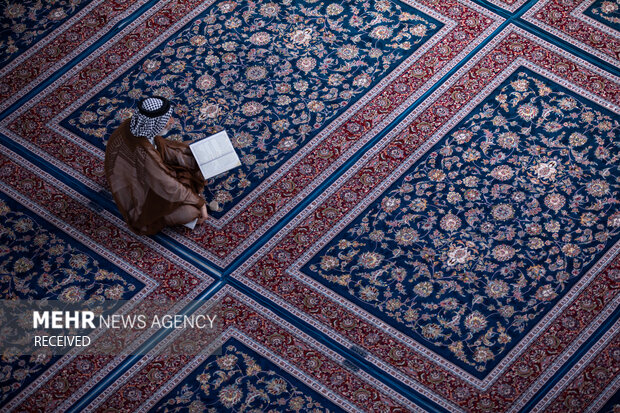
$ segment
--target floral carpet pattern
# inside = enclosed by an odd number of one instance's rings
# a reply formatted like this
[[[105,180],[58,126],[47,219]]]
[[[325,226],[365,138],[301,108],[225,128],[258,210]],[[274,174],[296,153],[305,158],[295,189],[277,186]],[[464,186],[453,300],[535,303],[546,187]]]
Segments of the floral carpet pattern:
[[[555,36],[603,60],[612,64],[616,67],[620,66],[620,38],[618,34],[617,11],[617,3],[605,1],[566,2],[555,0],[543,0],[538,2],[524,14],[524,19]]]
[[[103,169],[103,141],[92,134],[103,134],[102,128],[113,129],[106,111],[115,111],[108,100],[115,96],[97,95],[108,88],[127,88],[127,97],[134,89],[128,82],[132,73],[151,70],[152,89],[168,95],[188,92],[196,115],[217,89],[226,96],[240,96],[233,87],[249,87],[248,95],[242,99],[238,119],[245,119],[257,109],[262,108],[232,139],[240,146],[244,146],[243,132],[249,128],[281,134],[276,146],[262,150],[259,143],[268,137],[251,136],[257,143],[239,151],[247,154],[249,164],[230,174],[246,174],[242,178],[231,176],[219,182],[220,188],[210,187],[207,196],[219,196],[225,212],[224,216],[215,213],[203,230],[191,233],[176,230],[175,240],[222,268],[229,265],[288,212],[305,199],[308,194],[374,136],[373,129],[385,127],[451,69],[499,25],[502,19],[474,3],[459,1],[446,3],[424,2],[408,7],[377,3],[362,17],[360,8],[333,8],[320,29],[331,34],[326,39],[309,25],[308,39],[298,31],[304,24],[297,22],[304,13],[316,14],[315,8],[301,7],[303,14],[280,11],[273,16],[262,16],[260,6],[248,12],[266,25],[260,32],[274,40],[266,45],[227,40],[208,61],[214,63],[217,58],[226,69],[222,80],[203,60],[198,65],[200,76],[174,74],[176,65],[157,65],[159,50],[178,56],[172,47],[160,47],[168,41],[180,41],[181,56],[186,56],[187,38],[175,36],[179,32],[197,40],[191,29],[214,29],[222,23],[208,22],[234,12],[210,2],[178,0],[161,4],[150,14],[141,15],[80,65],[49,85],[29,103],[2,120],[0,127],[13,140],[35,152],[53,165],[96,191],[106,191]],[[278,118],[277,111],[288,105],[267,106],[260,102],[293,99],[303,93],[304,99],[292,107],[304,137],[291,138],[271,124],[291,123],[286,130],[296,127],[292,120]],[[95,121],[89,102],[99,96],[107,109],[99,108],[98,127],[78,130],[79,119]],[[329,107],[331,100],[349,105],[328,124],[323,109],[315,113],[311,108]],[[255,160],[267,155],[268,174],[257,167],[263,179],[248,175]],[[256,28],[246,32],[222,27],[222,34],[234,39],[254,36]],[[224,50],[238,44],[238,52],[251,66],[220,60],[238,55]],[[402,29],[400,34],[381,22],[400,9],[404,10],[398,18],[390,17]],[[398,37],[400,45],[391,47],[364,49]],[[328,68],[341,75],[330,78],[339,85],[329,85],[330,77],[320,73]],[[378,60],[382,64],[376,71],[385,74],[379,80],[370,77]],[[273,57],[254,65],[256,56],[267,52]],[[204,51],[208,56],[207,47],[191,45],[190,50]],[[203,117],[203,121],[193,121],[205,129],[210,118]],[[280,160],[281,167],[274,169],[269,157]],[[177,115],[179,127],[186,116],[182,110]],[[240,196],[247,190],[252,191],[240,200],[233,200],[231,195]],[[176,61],[180,65],[195,61],[190,57]],[[319,96],[326,83],[329,87],[325,96]],[[307,76],[303,70],[317,64],[328,65],[312,67]],[[262,13],[276,13],[267,6]],[[259,126],[254,122],[262,116],[264,121]],[[155,65],[144,70],[147,60]],[[345,38],[351,38],[351,44],[342,44]],[[303,55],[307,47],[315,52]],[[277,27],[266,26],[274,20]],[[366,14],[377,18],[367,21]],[[127,80],[116,85],[117,78]],[[279,40],[285,46],[276,48]],[[268,94],[269,90],[283,98]],[[341,22],[345,14],[351,17]],[[209,86],[218,88],[200,90]]]
[[[585,14],[589,15],[616,30],[620,29],[620,2],[616,1],[599,1],[594,2],[586,11]]]
[[[108,264],[104,264],[99,257],[94,257],[92,250],[74,246],[54,228],[30,213],[21,211],[23,207],[4,195],[0,193],[0,212],[3,222],[0,226],[0,284],[2,300],[56,300],[65,303],[83,302],[87,308],[102,300],[128,300],[144,287],[143,283]],[[4,404],[22,388],[28,385],[50,365],[58,360],[58,356],[52,355],[49,349],[42,348],[37,353],[27,356],[11,353],[10,343],[17,346],[23,338],[14,326],[5,324],[0,329],[0,334],[3,338],[2,373],[0,403]]]
[[[180,387],[179,386],[153,408],[162,411],[175,411],[185,408],[191,410],[202,411],[208,408],[217,411],[244,411],[248,410],[265,411],[276,406],[283,410],[324,412],[329,410],[311,396],[312,392],[309,388],[302,389],[296,388],[290,380],[282,375],[278,368],[272,365],[265,366],[265,359],[233,339],[224,345],[225,350],[222,355],[212,356],[192,373],[192,377]]]
[[[72,0],[50,1],[5,1],[0,21],[2,35],[0,39],[0,110],[4,110],[55,71],[60,69],[77,57],[85,49],[107,33],[110,29],[137,10],[147,0],[112,0],[108,1],[96,0],[90,1]]]
[[[127,314],[218,314],[222,329],[213,337],[182,329],[140,331],[127,336],[111,330],[92,333],[92,351],[75,349],[66,354],[17,354],[15,347],[0,350],[0,411],[189,411],[556,412],[615,411],[620,403],[620,65],[619,2],[612,0],[389,0],[326,2],[311,0],[253,1],[171,0],[48,0],[2,3],[0,17],[0,299],[58,300],[68,304],[123,300]],[[224,207],[194,231],[173,227],[154,237],[137,237],[128,230],[111,199],[103,172],[103,157],[108,134],[135,109],[137,99],[150,94],[166,95],[173,103],[175,124],[167,138],[192,141],[226,129],[243,165],[209,181],[204,193]],[[1,325],[0,336],[19,342],[17,326]]]
[[[15,229],[8,228],[2,239],[5,243],[3,261],[9,267],[3,268],[2,279],[7,288],[1,299],[15,299],[17,294],[26,299],[48,299],[57,297],[59,302],[94,299],[114,303],[121,299],[127,299],[123,308],[132,307],[136,314],[151,314],[155,311],[172,311],[185,304],[214,281],[212,277],[149,240],[137,238],[121,226],[121,222],[115,217],[97,212],[86,198],[6,148],[0,146],[0,187],[7,210],[7,224],[17,217]],[[118,335],[118,331],[109,330],[92,338],[92,353],[70,352],[51,365],[39,366],[47,358],[26,360],[37,367],[29,371],[25,369],[26,365],[17,361],[20,367],[18,377],[24,384],[9,390],[12,398],[3,404],[3,409],[35,409],[37,405],[58,407],[82,396],[81,389],[90,380],[101,380],[108,370],[119,364],[154,332],[148,332],[132,336]],[[2,365],[2,386],[10,384],[14,354],[3,348]],[[63,253],[51,260],[37,246],[37,235],[49,236],[50,254]],[[31,231],[18,239],[21,229]],[[154,309],[154,299],[163,304]],[[27,273],[19,272],[32,264]],[[36,271],[43,271],[35,280]]]
[[[64,23],[81,9],[87,1],[73,0],[41,2],[40,1],[5,2],[3,14],[0,18],[0,30],[3,34],[0,44],[0,67],[5,65],[19,54]]]
[[[435,33],[442,24],[410,7],[385,1],[358,5],[269,3],[243,5],[232,2],[224,2],[208,9],[183,30],[136,65],[131,72],[118,79],[63,121],[63,126],[102,150],[111,131],[135,109],[133,102],[148,95],[159,95],[170,99],[174,105],[181,133],[172,133],[170,138],[196,140],[226,128],[242,161],[242,167],[209,182],[209,190],[224,209],[214,217],[222,216],[317,134],[320,129],[340,114]]]
[[[450,356],[483,373],[505,352],[574,284],[575,279],[620,238],[620,204],[613,194],[619,193],[620,159],[620,125],[610,112],[591,106],[531,72],[519,70],[512,75],[452,131],[394,184],[366,211],[336,237],[301,270],[330,283],[330,288],[346,290],[349,299],[356,299],[402,325],[404,331],[415,331],[417,340],[450,352]]]
[[[221,337],[204,345],[193,345],[200,337],[184,332],[169,336],[147,355],[143,363],[135,366],[86,408],[90,411],[103,411],[123,404],[125,409],[160,410],[176,411],[189,410],[216,412],[223,411],[287,411],[312,412],[369,410],[401,412],[418,410],[413,403],[363,372],[344,367],[342,358],[330,351],[284,320],[230,286],[226,286],[197,310],[197,314],[208,313],[212,305],[219,305],[225,320]],[[184,345],[191,349],[180,354],[174,349]],[[155,383],[143,379],[145,374],[158,378]]]

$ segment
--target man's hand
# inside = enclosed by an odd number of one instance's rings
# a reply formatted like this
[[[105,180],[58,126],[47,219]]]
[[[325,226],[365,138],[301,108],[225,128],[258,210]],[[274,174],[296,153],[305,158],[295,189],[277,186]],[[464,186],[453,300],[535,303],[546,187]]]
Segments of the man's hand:
[[[206,205],[204,203],[200,210],[201,215],[198,219],[198,224],[201,224],[207,219],[208,215]]]

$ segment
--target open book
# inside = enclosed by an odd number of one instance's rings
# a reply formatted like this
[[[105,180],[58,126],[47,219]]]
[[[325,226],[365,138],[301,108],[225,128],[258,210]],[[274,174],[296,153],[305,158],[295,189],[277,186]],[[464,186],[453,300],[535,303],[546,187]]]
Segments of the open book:
[[[205,179],[215,176],[241,165],[241,163],[225,130],[218,133],[192,143],[189,146]],[[198,220],[196,219],[184,225],[193,230]]]
[[[189,145],[191,151],[196,160],[205,179],[208,179],[241,165],[241,163],[229,138],[225,130],[218,133],[194,142]]]

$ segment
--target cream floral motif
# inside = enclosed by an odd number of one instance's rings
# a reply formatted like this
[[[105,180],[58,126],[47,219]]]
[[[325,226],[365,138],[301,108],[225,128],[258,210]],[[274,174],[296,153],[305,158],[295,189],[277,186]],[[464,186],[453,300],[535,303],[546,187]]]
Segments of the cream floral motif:
[[[620,0],[598,0],[589,8],[589,12],[598,19],[602,21],[606,24],[617,30],[620,30]]]
[[[228,342],[222,355],[212,356],[187,379],[167,396],[156,406],[155,410],[164,412],[175,411],[204,412],[265,412],[270,411],[313,412],[326,412],[330,411],[292,383],[287,377],[265,366],[266,362],[261,358],[255,356],[235,342]]]
[[[119,300],[128,300],[142,287],[141,283],[131,277],[114,272],[94,259],[91,254],[75,247],[57,234],[58,229],[48,230],[35,219],[27,214],[13,209],[11,205],[0,198],[0,297],[4,300],[46,300],[69,305],[78,303],[85,308],[101,308],[101,302],[115,303]],[[30,338],[24,334],[24,329],[32,328],[32,319],[26,321],[25,327],[17,329],[14,323],[0,322],[0,334],[3,352],[0,363],[0,404],[5,402],[59,358],[53,354],[50,347],[41,347],[30,355],[24,355],[16,349],[24,347],[23,340]],[[7,307],[3,307],[3,316],[7,316]],[[114,304],[110,304],[109,309],[114,310]]]
[[[326,2],[286,0],[282,2],[217,2],[204,14],[99,94],[62,124],[101,148],[114,127],[131,113],[131,103],[147,94],[157,94],[172,99],[182,132],[172,129],[170,138],[193,140],[222,129],[227,130],[242,160],[242,167],[213,180],[208,186],[226,211],[254,188],[348,106],[368,91],[375,81],[383,78],[440,28],[436,22],[404,4],[386,1],[333,4]]]
[[[83,0],[52,0],[40,1],[30,0],[10,1],[4,0],[0,9],[0,55],[0,68],[20,53],[48,34],[77,12],[87,2]]]
[[[475,372],[487,372],[549,308],[620,236],[619,175],[620,143],[618,118],[589,102],[575,97],[550,81],[523,69],[515,74],[452,132],[422,158],[378,200],[325,247],[302,270],[385,317],[437,351]]]

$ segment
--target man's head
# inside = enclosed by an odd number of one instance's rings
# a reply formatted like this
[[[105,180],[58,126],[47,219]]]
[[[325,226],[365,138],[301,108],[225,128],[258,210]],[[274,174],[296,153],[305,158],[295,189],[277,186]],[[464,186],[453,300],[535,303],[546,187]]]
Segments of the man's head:
[[[138,107],[131,119],[130,128],[132,134],[136,136],[144,137],[151,140],[156,136],[162,134],[166,128],[170,127],[169,121],[171,120],[172,108],[169,101],[166,98],[158,96],[155,96],[143,99],[138,103]]]

